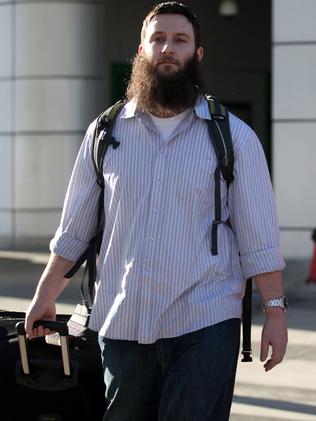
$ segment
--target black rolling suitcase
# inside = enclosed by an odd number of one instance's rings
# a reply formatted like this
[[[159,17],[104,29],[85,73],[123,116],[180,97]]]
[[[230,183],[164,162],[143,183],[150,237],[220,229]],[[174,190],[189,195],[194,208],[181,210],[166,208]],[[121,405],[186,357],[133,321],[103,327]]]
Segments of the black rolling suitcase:
[[[24,336],[24,313],[0,311],[0,417],[1,421],[19,421],[23,420],[36,421],[101,421],[105,410],[104,386],[100,352],[97,340],[97,334],[87,329],[81,336],[69,341],[66,323],[70,316],[66,315],[58,315],[56,324],[49,326],[59,331],[62,346],[47,345],[44,338],[37,338],[30,341]],[[22,350],[22,359],[20,355],[19,342]],[[15,327],[18,322],[22,322],[17,326],[18,334]]]

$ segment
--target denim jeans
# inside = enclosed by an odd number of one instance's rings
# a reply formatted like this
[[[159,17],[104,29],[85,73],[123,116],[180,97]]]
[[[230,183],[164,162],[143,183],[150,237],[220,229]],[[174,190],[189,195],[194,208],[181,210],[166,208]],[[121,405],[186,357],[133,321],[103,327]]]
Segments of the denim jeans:
[[[102,421],[228,421],[233,393],[240,338],[240,319],[230,319],[212,326],[174,338],[166,339],[160,339],[153,344],[139,344],[135,341],[115,340],[99,337],[99,343],[101,348],[106,392],[107,410]]]

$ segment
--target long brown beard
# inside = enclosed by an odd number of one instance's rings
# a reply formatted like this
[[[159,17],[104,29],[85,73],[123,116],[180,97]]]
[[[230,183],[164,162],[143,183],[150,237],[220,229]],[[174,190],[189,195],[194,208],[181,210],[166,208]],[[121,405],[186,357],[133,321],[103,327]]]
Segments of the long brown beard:
[[[144,56],[136,55],[133,61],[132,74],[126,92],[127,99],[130,100],[137,95],[137,103],[139,108],[146,112],[150,112],[157,115],[161,114],[161,109],[175,114],[184,110],[194,105],[199,94],[204,92],[204,84],[200,62],[196,54],[186,62],[183,68],[169,75],[161,74]]]

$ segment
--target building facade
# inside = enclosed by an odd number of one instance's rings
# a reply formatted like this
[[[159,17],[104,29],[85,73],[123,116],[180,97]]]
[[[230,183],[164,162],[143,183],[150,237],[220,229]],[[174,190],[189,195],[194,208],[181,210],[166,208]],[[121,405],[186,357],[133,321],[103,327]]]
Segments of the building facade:
[[[88,1],[62,1],[36,0],[6,1],[0,0],[0,192],[0,248],[33,248],[46,247],[58,224],[64,196],[75,157],[88,124],[122,92],[122,79],[130,67],[130,60],[137,50],[142,19],[156,1],[138,0],[130,4],[122,0]],[[310,231],[316,224],[316,197],[313,186],[316,170],[313,165],[313,158],[316,154],[316,112],[313,106],[316,96],[316,1],[275,0],[271,1],[236,0],[239,12],[229,19],[218,14],[221,0],[184,2],[194,10],[200,19],[202,30],[202,41],[205,51],[204,67],[209,91],[213,93],[234,112],[249,123],[259,135],[270,164],[280,218],[282,251],[286,257],[307,257],[310,253]]]
[[[316,2],[312,0],[274,0],[272,14],[273,21],[272,64],[273,81],[272,86],[273,169],[273,180],[281,226],[281,245],[285,255],[291,258],[308,257],[311,253],[311,242],[310,237],[311,229],[316,226],[316,191],[315,187],[316,173],[315,159],[316,155],[316,81]]]

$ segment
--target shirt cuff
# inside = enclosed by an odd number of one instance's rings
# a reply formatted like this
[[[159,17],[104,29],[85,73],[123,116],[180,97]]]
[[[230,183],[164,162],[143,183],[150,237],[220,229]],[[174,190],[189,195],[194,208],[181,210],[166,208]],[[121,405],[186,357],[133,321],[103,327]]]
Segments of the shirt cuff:
[[[241,261],[241,265],[244,279],[247,279],[259,274],[283,270],[285,267],[285,263],[280,251],[279,247],[262,250],[249,254],[243,255],[240,257]]]
[[[72,237],[66,232],[61,233],[58,229],[50,244],[50,251],[54,253],[59,256],[71,261],[76,262],[78,259],[88,246],[88,243],[82,241]]]

